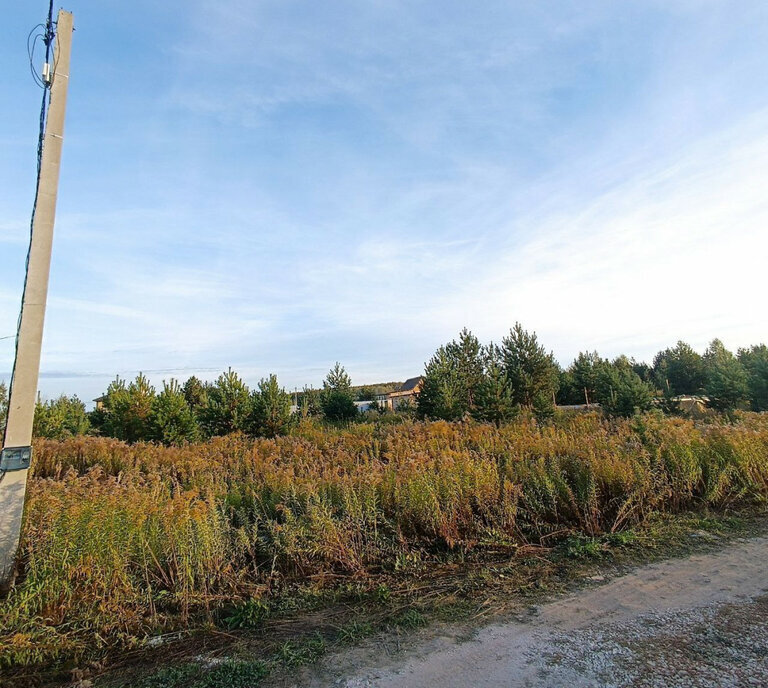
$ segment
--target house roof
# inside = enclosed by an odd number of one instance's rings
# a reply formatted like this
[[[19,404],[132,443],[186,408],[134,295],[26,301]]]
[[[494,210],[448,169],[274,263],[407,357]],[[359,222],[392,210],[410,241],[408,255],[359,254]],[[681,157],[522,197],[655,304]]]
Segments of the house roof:
[[[418,376],[409,379],[405,381],[399,391],[402,392],[414,390],[419,383],[423,380],[423,376]]]

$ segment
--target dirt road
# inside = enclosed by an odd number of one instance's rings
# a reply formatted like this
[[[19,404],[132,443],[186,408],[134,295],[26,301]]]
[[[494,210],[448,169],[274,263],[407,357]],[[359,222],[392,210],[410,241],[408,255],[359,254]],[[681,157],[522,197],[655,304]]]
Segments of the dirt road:
[[[450,631],[421,639],[412,650],[390,656],[373,646],[330,657],[293,685],[369,688],[559,687],[579,688],[590,686],[687,687],[768,686],[768,537],[734,542],[716,553],[699,555],[646,566],[608,582],[595,580],[590,588],[533,610],[529,617],[484,628],[468,640]]]

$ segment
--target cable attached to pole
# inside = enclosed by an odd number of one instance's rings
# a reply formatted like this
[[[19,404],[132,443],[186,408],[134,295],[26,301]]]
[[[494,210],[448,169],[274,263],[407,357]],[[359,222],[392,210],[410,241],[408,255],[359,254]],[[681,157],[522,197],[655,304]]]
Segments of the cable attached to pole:
[[[43,25],[36,25],[29,34],[27,41],[31,67],[36,80],[43,89],[43,93],[40,111],[37,151],[37,162],[35,192],[30,222],[30,239],[25,264],[25,274],[22,295],[22,304],[27,285],[33,231],[40,185],[40,180],[47,113],[50,102],[50,87],[55,73],[55,69],[50,72],[50,77],[47,81],[39,78],[34,70],[33,60],[34,54],[34,46],[39,36],[35,36],[30,46],[30,38],[33,32]],[[50,66],[55,36],[55,24],[53,20],[53,0],[50,0],[47,19],[42,37],[45,48],[45,64]],[[3,447],[6,439],[8,414],[10,410],[10,402],[14,379],[16,361],[18,352],[18,344],[22,312],[20,307],[15,338],[14,355],[14,369],[12,373],[8,391],[8,404],[5,415],[5,425],[3,429]],[[4,471],[0,471],[0,481],[4,475]]]

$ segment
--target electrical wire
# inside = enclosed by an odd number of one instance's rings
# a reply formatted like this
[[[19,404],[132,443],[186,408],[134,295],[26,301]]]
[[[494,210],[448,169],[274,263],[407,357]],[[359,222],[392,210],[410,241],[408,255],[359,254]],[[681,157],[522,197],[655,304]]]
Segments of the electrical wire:
[[[38,40],[45,40],[45,25],[41,24],[37,24],[30,31],[27,38],[27,50],[29,59],[30,71],[35,82],[42,88],[46,87],[45,83],[40,76],[35,68],[34,59],[35,50]],[[42,29],[42,31],[38,31],[38,29]]]
[[[37,168],[34,200],[30,223],[30,240],[25,263],[25,275],[22,296],[22,302],[17,323],[14,351],[14,367],[8,390],[8,405],[3,433],[3,447],[5,447],[10,408],[18,349],[24,295],[26,291],[35,215],[39,193],[42,159],[47,114],[50,101],[50,85],[52,81],[52,75],[47,83],[38,77],[34,69],[33,59],[35,46],[40,37],[45,45],[45,62],[49,65],[55,36],[55,24],[53,20],[53,0],[49,0],[49,4],[47,20],[44,26],[39,24],[30,31],[27,40],[27,45],[31,68],[36,81],[43,89],[43,93],[40,111],[37,152]],[[43,28],[43,33],[34,34],[39,28]],[[4,475],[4,471],[0,471],[0,481]]]

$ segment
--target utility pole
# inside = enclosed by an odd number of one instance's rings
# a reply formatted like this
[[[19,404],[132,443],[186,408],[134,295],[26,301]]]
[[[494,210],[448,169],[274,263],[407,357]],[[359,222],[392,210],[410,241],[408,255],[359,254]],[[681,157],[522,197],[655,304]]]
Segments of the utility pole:
[[[31,438],[36,400],[56,205],[70,65],[71,40],[73,29],[73,14],[62,10],[58,14],[53,66],[46,65],[46,72],[50,74],[50,99],[43,143],[36,203],[30,241],[27,270],[17,337],[17,348],[11,382],[7,421],[0,460],[0,588],[10,584],[15,572],[15,563],[23,517],[26,481],[31,459]]]

